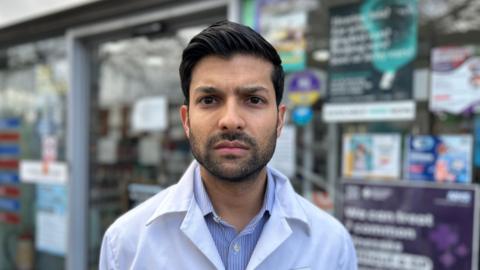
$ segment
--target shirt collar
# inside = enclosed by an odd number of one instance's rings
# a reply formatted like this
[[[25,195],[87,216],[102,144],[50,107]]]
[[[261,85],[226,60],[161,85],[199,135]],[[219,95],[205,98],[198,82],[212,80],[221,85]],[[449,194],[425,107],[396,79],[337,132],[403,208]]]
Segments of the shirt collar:
[[[203,215],[206,216],[211,213],[216,214],[210,199],[205,189],[200,173],[200,167],[198,166],[194,172],[194,195],[197,203]],[[275,194],[275,182],[272,177],[270,170],[267,170],[267,184],[264,199],[263,205],[259,213],[263,214],[266,212],[271,213],[274,204]]]
[[[287,177],[271,167],[267,167],[268,173],[268,181],[275,184],[267,184],[267,193],[269,197],[267,205],[272,215],[278,215],[288,219],[294,219],[302,222],[309,228],[311,226],[305,211],[299,201],[303,199],[295,193]],[[157,207],[146,223],[147,226],[161,216],[171,213],[186,213],[194,204],[198,205],[195,200],[194,189],[195,170],[200,167],[198,162],[194,160],[185,172],[178,183],[155,195],[153,199]],[[271,193],[275,195],[270,196]]]

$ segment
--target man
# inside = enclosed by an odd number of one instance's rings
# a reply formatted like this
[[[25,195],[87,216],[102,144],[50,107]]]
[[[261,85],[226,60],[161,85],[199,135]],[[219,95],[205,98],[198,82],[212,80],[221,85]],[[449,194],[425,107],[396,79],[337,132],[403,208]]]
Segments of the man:
[[[185,103],[180,110],[183,127],[190,142],[194,160],[178,183],[161,192],[119,218],[107,231],[103,240],[100,261],[100,269],[330,269],[356,269],[356,257],[350,237],[342,225],[329,215],[323,212],[295,193],[287,178],[277,171],[266,166],[274,152],[276,141],[284,124],[285,106],[280,103],[282,97],[284,76],[280,58],[272,46],[250,28],[230,22],[219,22],[209,27],[193,38],[183,53],[180,74]]]

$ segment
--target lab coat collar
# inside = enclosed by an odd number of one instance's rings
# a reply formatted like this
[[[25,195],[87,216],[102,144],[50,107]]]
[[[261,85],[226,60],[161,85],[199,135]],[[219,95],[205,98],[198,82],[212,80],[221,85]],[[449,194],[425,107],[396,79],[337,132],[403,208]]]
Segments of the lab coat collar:
[[[178,212],[187,212],[194,203],[195,202],[193,191],[195,168],[199,166],[199,164],[195,159],[189,166],[177,184],[171,187],[172,189],[161,202],[154,213],[149,219],[146,224],[147,226],[153,222],[156,219],[164,214]],[[275,188],[276,190],[275,194],[274,211],[278,211],[278,215],[287,219],[293,219],[302,222],[306,227],[308,232],[310,232],[310,225],[305,211],[298,201],[300,199],[293,189],[287,177],[275,169],[269,166],[268,168],[276,182]]]
[[[178,183],[170,187],[172,190],[166,193],[165,199],[161,200],[157,208],[153,214],[148,220],[146,224],[147,226],[151,224],[154,220],[165,214],[179,212],[187,212],[192,204],[192,199],[194,202],[193,187],[194,183],[193,180],[195,168],[200,165],[194,160],[189,166],[183,175]]]
[[[276,181],[276,189],[275,196],[274,208],[273,212],[278,211],[278,214],[282,217],[299,221],[306,227],[308,233],[310,233],[311,226],[307,216],[306,211],[302,207],[299,201],[297,201],[301,199],[294,190],[288,178],[280,172],[272,167],[268,166],[268,170],[269,169],[273,177]]]

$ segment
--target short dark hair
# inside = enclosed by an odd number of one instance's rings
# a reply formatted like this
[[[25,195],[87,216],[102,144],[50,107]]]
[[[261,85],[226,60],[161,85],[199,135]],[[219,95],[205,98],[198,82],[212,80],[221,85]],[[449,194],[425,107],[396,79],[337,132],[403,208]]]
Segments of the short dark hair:
[[[226,58],[229,58],[236,54],[243,54],[257,56],[271,63],[273,67],[271,78],[275,91],[277,107],[280,103],[283,95],[284,79],[284,72],[282,67],[280,58],[274,47],[259,34],[249,27],[236,23],[224,20],[213,24],[192,38],[190,42],[184,50],[182,56],[182,60],[179,69],[182,90],[185,98],[185,104],[188,105],[189,101],[189,90],[192,72],[196,64],[203,58],[207,56],[214,55]]]

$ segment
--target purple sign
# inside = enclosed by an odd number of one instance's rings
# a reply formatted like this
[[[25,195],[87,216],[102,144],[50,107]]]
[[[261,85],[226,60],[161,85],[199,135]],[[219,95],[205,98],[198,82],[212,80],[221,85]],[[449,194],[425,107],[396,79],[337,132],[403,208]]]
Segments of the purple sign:
[[[305,72],[300,72],[295,74],[295,75],[291,80],[288,86],[289,91],[294,92],[306,92],[317,91],[320,89],[321,83],[318,77],[313,72],[307,71],[303,71]]]
[[[423,182],[398,181],[394,182],[360,181],[343,181],[344,202],[342,212],[342,220],[352,236],[357,252],[359,266],[364,269],[442,270],[451,269],[478,269],[479,215],[479,187],[474,185],[443,184],[441,185]]]

